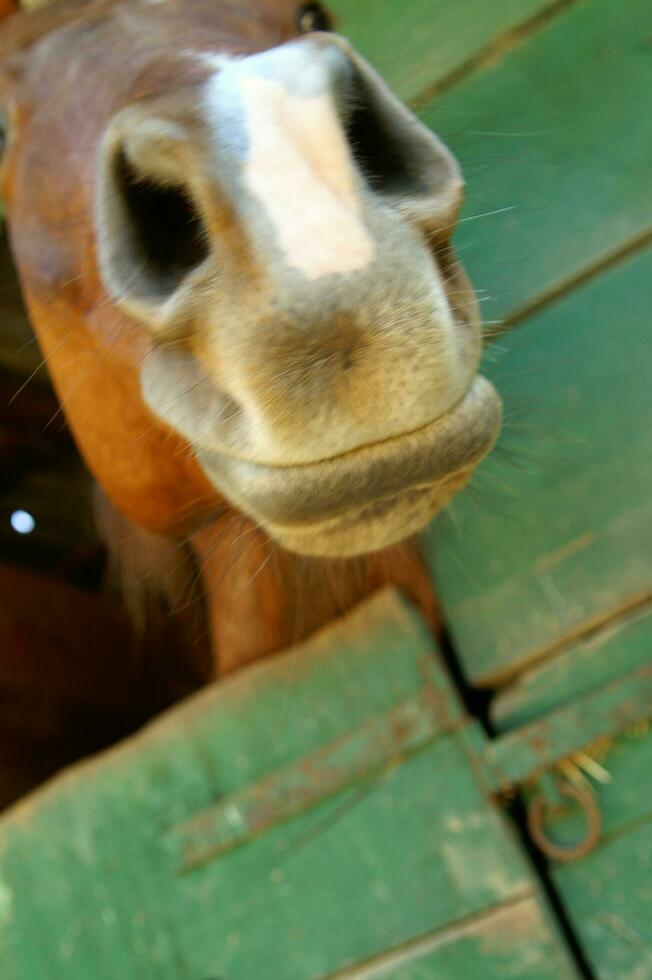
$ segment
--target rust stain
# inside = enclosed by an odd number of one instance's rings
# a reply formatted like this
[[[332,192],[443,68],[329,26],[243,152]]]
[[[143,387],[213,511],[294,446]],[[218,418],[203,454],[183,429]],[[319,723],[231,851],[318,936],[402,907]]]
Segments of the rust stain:
[[[299,814],[329,796],[352,786],[383,768],[398,764],[413,752],[420,750],[430,741],[459,726],[465,719],[449,718],[444,692],[436,688],[430,673],[417,695],[372,718],[353,733],[347,733],[263,779],[256,785],[217,804],[210,812],[201,814],[176,829],[175,833],[181,836],[182,852],[182,871],[187,871],[230,850],[275,825]]]

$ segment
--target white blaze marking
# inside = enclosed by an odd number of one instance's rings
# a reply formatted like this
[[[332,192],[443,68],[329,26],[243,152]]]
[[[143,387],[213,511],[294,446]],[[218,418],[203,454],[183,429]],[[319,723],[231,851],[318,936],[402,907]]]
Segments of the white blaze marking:
[[[249,154],[245,169],[245,186],[264,208],[275,230],[286,262],[310,279],[332,274],[353,272],[364,268],[374,259],[375,247],[361,216],[360,201],[355,190],[355,174],[347,146],[331,100],[327,94],[305,97],[291,96],[280,82],[258,77],[243,77],[240,88],[246,115]]]

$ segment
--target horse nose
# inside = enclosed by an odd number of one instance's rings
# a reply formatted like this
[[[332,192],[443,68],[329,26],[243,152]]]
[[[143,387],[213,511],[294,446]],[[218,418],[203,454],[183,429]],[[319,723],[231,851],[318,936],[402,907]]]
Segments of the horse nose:
[[[280,281],[286,272],[298,273],[306,282],[365,270],[382,252],[383,223],[378,212],[387,206],[429,235],[444,234],[454,217],[462,183],[454,157],[390,92],[377,75],[342,39],[329,35],[316,35],[231,62],[209,81],[188,126],[142,105],[123,110],[110,126],[101,151],[98,209],[100,267],[112,296],[142,316],[153,329],[164,328],[179,305],[170,302],[208,261],[223,274],[225,261],[246,253]],[[239,226],[235,246],[224,238],[233,221]]]
[[[440,231],[449,222],[459,200],[461,181],[456,161],[440,142],[392,95],[384,83],[344,40],[327,34],[309,37],[243,60],[213,78],[209,92],[212,144],[223,171],[232,173],[234,189],[241,193],[240,208],[259,244],[280,250],[280,261],[308,281],[364,269],[378,255],[378,223],[372,219],[382,208],[394,207],[402,216]]]

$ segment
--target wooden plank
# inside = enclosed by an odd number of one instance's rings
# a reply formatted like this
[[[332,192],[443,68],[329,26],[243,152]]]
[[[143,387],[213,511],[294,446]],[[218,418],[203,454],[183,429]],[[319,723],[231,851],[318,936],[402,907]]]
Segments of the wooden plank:
[[[510,436],[517,466],[498,456],[484,463],[474,480],[475,490],[464,491],[431,529],[428,547],[443,604],[465,671],[474,684],[497,684],[548,651],[652,594],[652,461],[649,450],[652,404],[650,385],[649,311],[652,304],[652,253],[648,250],[555,304],[509,336],[508,349],[499,362],[486,368],[505,395],[507,414],[514,405],[530,406],[531,422],[520,439],[517,428]],[[503,445],[510,447],[509,423]]]
[[[611,622],[591,637],[561,652],[549,662],[522,675],[515,684],[499,694],[492,706],[492,719],[500,731],[507,731],[516,739],[534,723],[554,718],[555,712],[569,710],[618,681],[637,676],[639,671],[652,668],[652,609]],[[585,752],[569,752],[571,765],[561,769],[585,782],[590,779],[601,816],[603,835],[611,836],[645,820],[652,820],[652,795],[649,791],[649,773],[652,769],[652,733],[648,723],[630,726],[616,737],[601,739],[587,747]],[[556,820],[551,816],[551,833],[578,840],[582,832],[582,821],[578,813],[564,815]],[[581,748],[578,729],[574,749]]]
[[[555,925],[535,898],[527,897],[471,919],[381,958],[334,975],[332,980],[377,980],[388,977],[398,980],[432,980],[436,978],[455,980],[492,980],[544,980],[548,977],[563,980],[581,976],[563,949],[563,944]]]
[[[505,47],[517,39],[505,35],[517,30],[543,11],[561,6],[551,0],[497,0],[489,5],[483,0],[462,0],[453,4],[446,0],[411,0],[400,5],[393,0],[329,0],[328,7],[336,16],[336,29],[347,36],[373,64],[403,98],[410,100],[419,96],[430,87],[445,80],[467,62],[495,43]]]
[[[165,832],[203,809],[333,740],[422,690],[424,658],[431,657],[432,641],[418,617],[390,593],[378,596],[306,644],[204,692],[157,721],[137,737],[71,773],[13,810],[0,825],[0,873],[7,912],[1,933],[5,980],[31,980],[38,975],[60,980],[198,980],[210,977],[298,980],[325,977],[466,918],[537,894],[529,868],[496,807],[486,798],[456,734],[443,735],[421,751],[240,846],[194,872],[178,876]]]
[[[649,885],[652,862],[652,797],[649,778],[652,767],[652,731],[649,720],[614,737],[599,739],[582,752],[574,751],[559,769],[560,777],[590,788],[600,820],[600,838],[596,848],[581,859],[561,864],[551,863],[550,873],[569,920],[597,980],[645,978],[651,975],[652,922],[652,890]],[[505,738],[513,740],[561,712],[568,712],[598,695],[602,685],[623,684],[635,688],[639,672],[652,669],[652,610],[612,622],[585,642],[560,652],[551,662],[529,672],[496,700],[493,715],[499,725],[510,730]],[[565,847],[586,838],[586,816],[578,806],[546,809],[543,830],[547,838]],[[543,782],[527,791],[526,798],[549,789]],[[580,749],[582,724],[578,725],[575,749]]]
[[[184,870],[192,870],[241,845],[253,837],[307,810],[325,798],[363,782],[373,781],[384,770],[398,761],[427,747],[437,736],[459,727],[462,721],[461,707],[456,704],[451,714],[438,688],[428,680],[417,697],[394,705],[390,710],[373,717],[362,726],[294,762],[198,814],[190,821],[174,829],[171,837],[179,852],[179,866]]]
[[[652,861],[652,799],[649,776],[652,769],[652,730],[649,722],[635,725],[615,737],[601,738],[580,752],[586,729],[581,719],[569,732],[568,758],[558,768],[558,776],[591,791],[600,823],[600,836],[596,849],[578,860],[550,865],[550,874],[585,957],[597,980],[620,980],[651,976],[652,894],[649,884]],[[616,683],[637,691],[637,675],[652,668],[652,610],[648,609],[610,623],[592,637],[560,652],[554,659],[524,674],[513,686],[497,696],[492,715],[497,726],[509,733],[490,745],[487,751],[530,740],[532,733],[565,712],[568,717]],[[548,839],[566,848],[586,838],[587,817],[578,806],[568,805],[561,808],[547,807],[542,830]],[[526,807],[535,795],[548,793],[550,775],[525,791]],[[542,733],[537,752],[549,752],[549,737]],[[620,710],[622,702],[615,698],[615,709]]]
[[[649,776],[652,766],[652,735],[649,728],[634,730],[608,743],[587,751],[592,760],[578,759],[574,777],[570,766],[564,773],[581,782],[589,777],[578,767],[591,761],[590,771],[603,771],[599,781],[590,780],[601,822],[600,839],[595,849],[579,860],[551,864],[549,871],[570,923],[597,980],[623,980],[627,978],[646,978],[651,975],[652,923],[652,890],[649,883],[652,866],[652,799],[649,789]],[[547,810],[544,828],[546,837],[565,846],[582,840],[586,834],[586,818],[576,806],[556,812],[552,807]]]
[[[647,823],[627,834],[613,838],[580,862],[554,868],[552,874],[570,920],[580,940],[596,980],[647,980],[652,974],[652,831],[652,823]]]
[[[576,753],[570,759],[570,765],[561,768],[561,775],[570,773],[573,778],[591,786],[600,815],[603,838],[608,839],[619,834],[627,834],[634,827],[646,822],[652,831],[652,795],[649,789],[649,774],[652,768],[652,739],[649,723],[633,727],[618,737],[599,741],[582,753]],[[584,819],[577,808],[569,808],[556,817],[552,813],[547,816],[547,829],[554,840],[578,841],[585,832]],[[600,773],[600,779],[595,778],[596,773]]]
[[[484,753],[484,760],[491,775],[491,782],[500,792],[508,792],[512,787],[536,776],[541,776],[557,762],[566,758],[601,738],[613,738],[627,728],[652,719],[652,660],[636,671],[591,692],[566,705],[559,707],[533,722],[505,734],[491,742]]]
[[[466,208],[456,240],[475,285],[482,291],[484,316],[490,320],[502,319],[570,281],[607,256],[652,229],[652,115],[640,109],[652,100],[652,49],[649,43],[649,0],[630,0],[615,5],[611,0],[592,0],[577,4],[502,59],[490,64],[421,112],[422,118],[442,136],[461,160],[468,184]]]
[[[582,751],[568,752],[569,758],[559,768],[559,777],[591,790],[600,823],[600,836],[596,849],[578,860],[550,865],[550,874],[587,962],[597,980],[646,979],[652,972],[652,931],[652,890],[649,885],[652,862],[652,800],[649,777],[652,767],[652,731],[649,722],[633,726],[619,736],[600,739]],[[652,668],[652,611],[611,623],[588,641],[561,652],[554,660],[530,672],[499,697],[493,716],[509,733],[497,742],[517,741],[561,712],[570,712],[598,695],[600,686],[617,676],[636,691],[636,675]],[[550,806],[545,812],[543,830],[547,839],[566,847],[586,839],[587,817],[578,806],[567,805],[558,810]],[[544,780],[525,791],[526,806],[537,793],[547,794],[549,787]],[[570,745],[580,750],[584,735],[581,719]],[[541,739],[540,752],[548,749],[547,739]]]
[[[601,686],[633,672],[652,662],[652,609],[648,607],[606,624],[604,628],[560,653],[550,661],[521,674],[514,683],[501,691],[493,701],[491,711],[493,725],[501,732],[509,731],[536,720],[555,708],[572,702]]]

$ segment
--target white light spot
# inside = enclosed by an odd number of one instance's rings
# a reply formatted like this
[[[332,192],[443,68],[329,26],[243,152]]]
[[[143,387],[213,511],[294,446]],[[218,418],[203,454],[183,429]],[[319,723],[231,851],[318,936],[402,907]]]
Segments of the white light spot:
[[[29,534],[34,530],[36,522],[31,514],[24,510],[19,509],[13,512],[10,517],[10,524],[15,531],[20,534]]]

